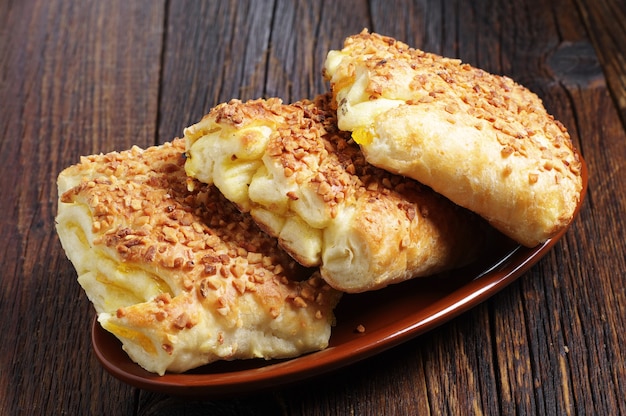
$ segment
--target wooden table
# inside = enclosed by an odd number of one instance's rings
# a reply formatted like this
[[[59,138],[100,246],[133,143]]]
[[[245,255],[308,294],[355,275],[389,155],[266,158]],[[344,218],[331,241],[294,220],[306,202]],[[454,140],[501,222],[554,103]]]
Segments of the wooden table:
[[[0,235],[3,241],[0,250],[0,414],[139,415],[192,414],[392,414],[626,414],[626,221],[626,185],[626,5],[622,0],[417,1],[216,1],[112,0],[108,1],[0,0]],[[538,93],[548,109],[565,124],[589,166],[589,191],[579,217],[557,246],[528,272],[494,297],[438,328],[379,355],[316,379],[268,393],[192,402],[136,389],[115,379],[100,366],[90,345],[90,325],[94,312],[60,246],[54,227],[57,198],[55,180],[60,170],[78,161],[80,155],[126,149],[135,144],[144,147],[172,139],[216,104],[234,98],[280,97],[287,101],[310,97],[328,89],[320,74],[326,52],[364,27],[402,40],[422,49],[454,57],[496,73],[506,74]]]

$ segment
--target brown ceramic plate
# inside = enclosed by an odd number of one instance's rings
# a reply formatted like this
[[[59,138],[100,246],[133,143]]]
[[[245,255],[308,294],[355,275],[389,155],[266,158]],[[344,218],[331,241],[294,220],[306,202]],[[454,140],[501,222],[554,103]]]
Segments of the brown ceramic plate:
[[[92,329],[92,341],[97,357],[107,371],[120,380],[143,389],[179,396],[208,397],[247,393],[291,383],[332,371],[364,359],[424,333],[462,313],[493,295],[518,278],[547,253],[564,234],[565,230],[544,244],[533,248],[522,247],[499,235],[495,236],[487,255],[468,267],[437,277],[416,279],[373,292],[344,296],[336,310],[337,325],[333,329],[329,347],[324,350],[288,360],[246,360],[213,363],[182,374],[167,374],[160,376],[147,372],[130,360],[115,337],[103,329],[94,318]],[[587,188],[587,171],[583,160],[583,198]],[[365,332],[356,331],[361,325]]]

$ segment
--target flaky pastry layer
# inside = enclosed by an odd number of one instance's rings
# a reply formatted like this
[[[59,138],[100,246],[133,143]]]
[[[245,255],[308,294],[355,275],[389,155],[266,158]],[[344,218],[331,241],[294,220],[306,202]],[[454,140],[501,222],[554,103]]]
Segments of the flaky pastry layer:
[[[177,139],[162,146],[84,157],[80,163],[64,170],[58,177],[59,199],[57,229],[62,245],[78,273],[78,280],[96,309],[101,325],[121,340],[124,348],[132,359],[149,371],[162,374],[166,371],[180,372],[215,361],[248,358],[286,358],[325,348],[329,340],[334,307],[341,295],[324,283],[317,272],[305,271],[276,245],[276,241],[261,231],[249,216],[242,214],[213,187],[188,178],[184,170],[184,140]],[[311,276],[300,282],[298,276]]]
[[[411,177],[431,187],[454,202],[479,214],[505,234],[526,246],[534,246],[550,238],[570,223],[581,197],[582,186],[581,163],[564,126],[547,113],[540,99],[533,93],[506,77],[494,75],[455,60],[414,49],[394,39],[365,31],[346,39],[343,49],[329,52],[323,73],[330,82],[340,129],[350,131],[370,163],[393,172]]]

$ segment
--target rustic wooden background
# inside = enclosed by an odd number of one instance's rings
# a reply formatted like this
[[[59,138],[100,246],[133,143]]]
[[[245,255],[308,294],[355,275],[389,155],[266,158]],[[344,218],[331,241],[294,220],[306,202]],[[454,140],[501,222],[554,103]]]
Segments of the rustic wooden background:
[[[0,414],[134,415],[209,414],[491,414],[626,414],[626,256],[624,168],[626,161],[626,4],[621,0],[526,0],[304,1],[0,0],[0,238]],[[326,52],[363,28],[398,38],[422,49],[458,58],[487,70],[510,76],[541,95],[548,109],[566,125],[589,166],[589,192],[580,216],[564,238],[537,266],[496,296],[438,329],[375,357],[323,377],[261,395],[249,395],[221,400],[187,401],[139,390],[118,381],[101,368],[91,349],[89,327],[93,312],[53,231],[56,208],[56,174],[83,155],[161,143],[181,134],[183,127],[196,121],[213,106],[228,99],[279,96],[288,102],[326,91],[320,72]]]

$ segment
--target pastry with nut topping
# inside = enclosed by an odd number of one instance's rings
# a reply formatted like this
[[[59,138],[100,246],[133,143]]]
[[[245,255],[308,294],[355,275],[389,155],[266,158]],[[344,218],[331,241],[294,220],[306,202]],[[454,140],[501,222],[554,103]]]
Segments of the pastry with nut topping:
[[[497,229],[523,245],[531,247],[543,242],[564,228],[571,222],[582,191],[581,162],[563,125],[548,114],[541,101],[536,95],[507,77],[494,75],[455,60],[414,49],[394,39],[365,31],[346,39],[343,49],[328,52],[323,73],[330,82],[334,104],[337,108],[339,129],[350,131],[370,163],[393,172],[411,177],[431,187],[454,202],[479,214]]]
[[[187,143],[187,159],[185,168],[189,176],[214,185],[244,212],[249,212],[262,228],[277,238],[282,247],[306,267],[319,266],[322,278],[336,289],[347,292],[360,292],[372,290],[415,277],[430,275],[467,264],[477,257],[485,234],[482,221],[470,212],[457,206],[420,183],[379,169],[366,162],[358,146],[352,142],[348,134],[337,129],[336,114],[330,107],[329,94],[288,105],[276,98],[243,102],[236,100],[218,105],[198,123],[186,128],[184,132]]]
[[[67,255],[77,270],[79,281],[97,311],[100,325],[120,339],[130,358],[149,371],[162,374],[167,371],[180,372],[215,361],[251,358],[286,358],[325,348],[328,344],[333,319],[333,310],[341,295],[319,278],[319,272],[304,269],[278,247],[275,240],[261,231],[249,216],[241,213],[213,187],[188,178],[184,170],[184,141],[178,139],[162,146],[84,157],[79,164],[67,168],[58,177],[59,200],[57,222],[57,231]]]

